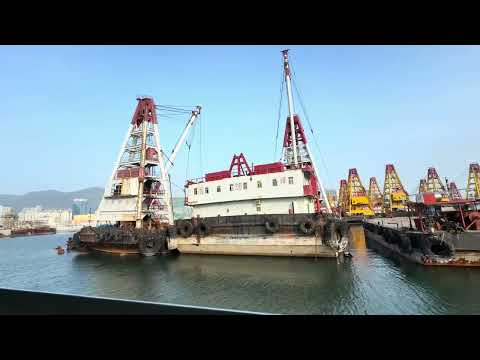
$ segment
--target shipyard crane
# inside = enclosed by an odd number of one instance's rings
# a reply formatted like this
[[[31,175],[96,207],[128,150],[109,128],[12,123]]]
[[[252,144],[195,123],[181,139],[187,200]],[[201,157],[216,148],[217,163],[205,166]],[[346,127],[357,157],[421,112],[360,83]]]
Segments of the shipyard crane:
[[[370,179],[368,192],[368,196],[370,203],[370,205],[375,214],[377,215],[382,213],[382,200],[383,196],[380,190],[375,177],[371,177]]]
[[[463,199],[454,181],[447,184],[448,188],[450,200],[461,200]]]
[[[282,50],[284,66],[284,76],[286,84],[288,100],[288,107],[289,115],[287,118],[287,126],[285,130],[284,143],[284,159],[288,167],[293,168],[313,166],[314,174],[319,186],[322,199],[326,209],[327,213],[331,214],[332,212],[331,206],[318,171],[312,152],[310,150],[299,116],[295,113],[294,108],[291,83],[291,76],[288,53],[289,50]],[[319,209],[320,200],[317,194],[315,194],[317,207]]]
[[[382,208],[383,212],[388,213],[395,211],[400,211],[405,210],[406,206],[406,202],[408,198],[408,195],[402,184],[393,164],[387,164],[385,171],[384,187],[383,196],[383,203]]]
[[[367,193],[361,181],[358,173],[356,169],[352,167],[349,171],[347,188],[348,200],[348,210],[347,208],[348,215],[356,215],[373,216],[374,212],[371,207]]]
[[[435,193],[437,197],[439,197],[440,201],[447,202],[449,201],[449,195],[435,168],[433,167],[429,167],[427,173],[426,184],[426,188],[427,192]]]
[[[466,194],[466,198],[467,200],[471,200],[480,199],[480,165],[477,163],[471,163],[469,166],[469,172],[467,180]]]
[[[158,108],[151,96],[139,96],[137,105],[128,130],[119,152],[111,175],[105,188],[104,195],[97,210],[97,217],[100,224],[122,223],[129,226],[134,223],[136,228],[142,228],[144,219],[151,219],[163,224],[173,225],[173,208],[170,190],[170,181],[168,173],[179,150],[200,112],[200,107],[193,111],[185,128],[171,155],[170,164],[165,164],[165,155],[161,150],[156,109]]]
[[[418,193],[419,194],[426,192],[427,192],[426,180],[424,179],[420,179],[420,181]]]
[[[339,193],[338,204],[339,209],[340,207],[341,212],[345,212],[348,211],[348,197],[347,180],[341,178],[340,183]]]

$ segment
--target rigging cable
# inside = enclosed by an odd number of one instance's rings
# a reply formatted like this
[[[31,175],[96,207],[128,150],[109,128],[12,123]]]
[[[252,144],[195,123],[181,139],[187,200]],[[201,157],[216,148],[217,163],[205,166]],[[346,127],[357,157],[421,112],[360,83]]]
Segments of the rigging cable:
[[[280,121],[282,104],[283,96],[283,92],[285,83],[284,72],[282,68],[281,77],[280,96],[279,106],[277,122],[276,134],[274,152],[274,161],[276,161],[277,153],[278,142],[279,130]]]
[[[202,138],[203,128],[202,124],[203,122],[201,114],[198,115],[199,130],[200,134],[199,143],[199,149],[200,155],[199,153],[200,161],[200,172],[203,177],[204,172],[203,171],[203,143]]]
[[[190,141],[186,141],[186,144],[188,148],[187,157],[186,171],[186,175],[185,177],[188,181],[189,177],[189,163],[191,147],[193,145],[194,135],[195,137],[196,122],[193,127],[192,132],[190,139]]]
[[[324,158],[319,146],[317,139],[315,135],[310,121],[304,105],[303,102],[300,92],[297,87],[296,84],[296,76],[293,67],[290,65],[291,70],[293,75],[294,81],[292,81],[294,88],[296,92],[303,112],[307,121],[318,152],[319,152],[322,163],[325,170],[325,174],[327,178],[328,186],[332,185],[330,179],[327,166],[326,165]]]

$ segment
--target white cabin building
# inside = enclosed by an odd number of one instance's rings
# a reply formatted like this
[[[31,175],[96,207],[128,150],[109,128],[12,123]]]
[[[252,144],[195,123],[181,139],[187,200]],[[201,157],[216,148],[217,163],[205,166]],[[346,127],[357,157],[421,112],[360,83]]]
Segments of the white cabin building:
[[[305,214],[317,212],[315,195],[319,195],[316,179],[313,175],[312,168],[308,166],[296,169],[287,169],[283,163],[276,163],[254,166],[252,171],[246,162],[244,157],[241,153],[239,156],[234,155],[230,170],[206,174],[205,178],[198,181],[188,181],[186,187],[186,198],[185,204],[193,208],[192,217],[208,217],[265,214]],[[234,174],[234,167],[239,170]]]

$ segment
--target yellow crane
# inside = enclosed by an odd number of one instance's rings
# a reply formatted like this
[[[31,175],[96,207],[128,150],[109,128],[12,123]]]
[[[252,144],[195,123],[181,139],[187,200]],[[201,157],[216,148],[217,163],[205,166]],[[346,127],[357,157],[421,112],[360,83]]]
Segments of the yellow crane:
[[[477,163],[471,163],[469,167],[469,172],[467,181],[466,194],[466,199],[469,200],[480,199],[480,165]]]
[[[395,211],[402,211],[406,210],[406,203],[408,199],[408,195],[404,188],[402,183],[395,169],[393,164],[386,164],[383,197],[383,213],[389,213]]]
[[[356,215],[373,216],[374,212],[371,207],[366,191],[355,168],[351,168],[349,172],[347,188],[348,200],[348,204],[347,215]]]

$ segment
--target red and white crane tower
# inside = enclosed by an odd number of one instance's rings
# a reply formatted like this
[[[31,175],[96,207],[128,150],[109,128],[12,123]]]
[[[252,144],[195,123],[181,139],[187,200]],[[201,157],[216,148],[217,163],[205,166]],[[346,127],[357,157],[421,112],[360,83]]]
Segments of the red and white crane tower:
[[[312,154],[310,150],[300,118],[295,112],[291,84],[291,75],[289,63],[288,50],[283,50],[284,74],[286,84],[288,99],[288,108],[289,114],[286,125],[283,144],[284,152],[284,161],[287,167],[292,169],[301,168],[313,168],[313,175],[314,179],[318,184],[320,189],[321,200],[318,194],[315,194],[316,207],[318,210],[322,198],[327,213],[333,213],[325,190]]]
[[[157,224],[173,225],[173,208],[170,190],[170,181],[168,173],[190,129],[200,113],[201,108],[197,107],[191,114],[190,118],[179,140],[175,146],[166,165],[167,158],[163,153],[160,143],[156,106],[153,98],[148,96],[137,97],[138,103],[126,135],[119,152],[111,175],[105,188],[104,195],[97,210],[97,224],[123,224],[141,229],[144,225],[144,221]]]

